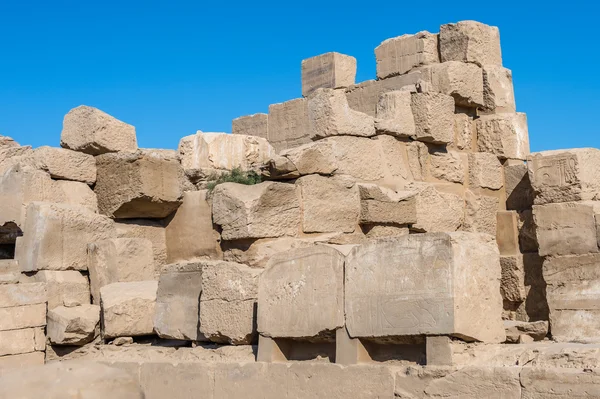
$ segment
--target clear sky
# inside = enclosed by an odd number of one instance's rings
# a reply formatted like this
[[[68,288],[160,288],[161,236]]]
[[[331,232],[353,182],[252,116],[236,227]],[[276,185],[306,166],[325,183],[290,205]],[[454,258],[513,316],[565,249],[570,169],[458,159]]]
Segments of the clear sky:
[[[198,131],[230,131],[232,118],[268,110],[268,105],[301,96],[300,65],[302,59],[330,51],[335,51],[355,56],[358,61],[357,82],[375,78],[374,48],[386,38],[426,30],[437,33],[442,23],[472,19],[500,27],[504,65],[512,69],[518,110],[528,113],[531,151],[575,147],[600,147],[600,47],[597,28],[600,7],[591,1],[423,1],[283,1],[271,2],[249,1],[200,1],[106,0],[98,2],[80,1],[0,0],[0,134],[11,136],[22,144],[59,146],[63,117],[71,108],[83,104],[97,107],[136,127],[139,146],[144,147],[176,148],[180,138]]]

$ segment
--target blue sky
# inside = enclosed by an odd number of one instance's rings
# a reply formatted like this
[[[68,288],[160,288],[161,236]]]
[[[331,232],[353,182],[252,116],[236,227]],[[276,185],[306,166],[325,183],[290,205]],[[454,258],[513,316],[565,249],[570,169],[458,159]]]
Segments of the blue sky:
[[[528,113],[531,151],[575,147],[600,147],[600,55],[597,28],[600,7],[589,1],[535,1],[453,2],[445,1],[399,2],[304,1],[294,2],[213,2],[208,5],[201,1],[116,1],[88,2],[0,0],[0,134],[11,136],[22,144],[59,146],[63,115],[73,107],[83,104],[97,107],[135,126],[140,147],[176,148],[180,138],[196,131],[230,131],[232,118],[268,110],[268,105],[301,96],[300,61],[331,50],[355,56],[358,61],[357,82],[375,78],[374,48],[386,38],[426,30],[437,32],[441,24],[470,18],[500,27],[504,65],[512,69],[518,110]]]

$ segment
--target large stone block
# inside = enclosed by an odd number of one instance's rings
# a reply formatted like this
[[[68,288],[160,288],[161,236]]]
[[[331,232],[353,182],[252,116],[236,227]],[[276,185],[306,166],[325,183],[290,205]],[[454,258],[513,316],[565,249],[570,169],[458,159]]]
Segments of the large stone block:
[[[156,152],[141,150],[135,153],[106,154],[96,157],[98,172],[97,182],[94,190],[98,197],[99,210],[103,214],[116,218],[164,218],[177,209],[181,202],[182,193],[181,180],[183,176],[183,170],[180,163],[175,158]]]
[[[360,198],[360,224],[372,224],[377,223],[403,225],[416,223],[417,219],[416,210],[416,194],[413,192],[398,192],[373,184],[360,183],[358,187]]]
[[[397,90],[384,93],[380,96],[377,105],[377,117],[375,120],[375,125],[376,131],[380,134],[388,134],[399,137],[411,138],[415,136],[415,122],[412,110],[411,101],[412,94],[408,91],[404,90]]]
[[[44,303],[39,304],[13,307],[8,307],[0,308],[0,331],[9,330],[16,330],[26,328],[41,327],[46,325],[46,304]]]
[[[416,130],[415,136],[417,140],[437,144],[447,144],[452,142],[454,137],[454,102],[453,98],[445,94],[433,93],[414,93],[411,98]]]
[[[481,152],[489,152],[495,154],[501,159],[517,159],[524,160],[529,154],[529,140],[526,114],[522,113],[510,113],[506,114],[485,115],[476,120],[478,149]]]
[[[549,398],[556,399],[583,399],[600,397],[600,373],[596,370],[589,369],[583,370],[579,368],[553,368],[531,367],[524,367],[520,374],[520,381],[522,388],[522,399],[545,399]]]
[[[418,154],[429,162],[424,162],[425,169],[430,177],[440,181],[463,184],[467,173],[469,163],[466,154],[451,150],[449,151],[436,151],[429,154]]]
[[[519,237],[518,215],[516,211],[496,211],[497,225],[496,233],[495,233],[500,255],[515,255],[520,254]]]
[[[45,283],[47,294],[48,309],[52,309],[59,306],[72,307],[86,304],[90,304],[90,285],[88,279],[81,272],[74,270],[60,271],[40,270],[31,276],[25,278],[25,282],[32,282]]]
[[[427,384],[424,390],[425,395],[424,398],[431,399],[449,398],[472,399],[486,398],[493,399],[521,399],[521,387],[519,377],[520,368],[514,367],[498,367],[472,366],[463,368],[436,379]],[[442,370],[435,370],[434,373],[443,374]]]
[[[237,118],[232,121],[232,134],[237,134],[242,135],[253,136],[268,139],[268,114],[260,113],[244,116]]]
[[[30,328],[14,330],[0,331],[0,356],[13,355],[28,353],[36,351],[43,351],[45,347],[44,327],[36,327],[34,328]]]
[[[350,56],[334,52],[330,52],[303,60],[301,65],[302,73],[302,95],[307,98],[311,93],[320,88],[336,89],[337,88],[344,88],[354,84],[355,80],[357,65],[356,59]]]
[[[502,165],[498,159],[494,154],[478,152],[479,153],[470,153],[468,157],[469,161],[469,186],[472,188],[484,188],[494,190],[500,190],[503,186],[503,170]]]
[[[114,238],[90,243],[87,248],[87,267],[89,271],[91,293],[95,304],[100,304],[100,289],[111,283],[153,280],[155,275],[155,271],[152,248],[152,244],[149,240],[141,238]]]
[[[164,226],[160,220],[136,219],[122,219],[116,221],[115,225],[117,238],[144,238],[151,241],[153,250],[156,275],[158,275],[161,267],[167,263],[166,235]]]
[[[95,163],[94,156],[61,148],[54,148],[47,146],[36,148],[34,155],[40,164],[41,168],[48,171],[52,178],[58,179],[78,181],[89,184],[95,183],[96,179],[96,165]]]
[[[357,179],[365,181],[376,181],[383,178],[385,175],[384,155],[382,150],[381,143],[378,138],[384,136],[379,136],[375,139],[361,137],[339,136],[325,139],[325,141],[332,144],[333,152],[337,165],[337,169],[335,174],[345,175],[349,175]]]
[[[310,131],[308,113],[308,100],[304,98],[300,98],[277,104],[273,104],[269,106],[268,140],[278,153],[282,150],[295,147],[310,142]]]
[[[461,150],[472,151],[470,152],[476,151],[477,142],[475,125],[472,117],[463,113],[454,114],[454,144],[457,149]]]
[[[21,284],[6,284],[0,285],[0,308],[22,306],[32,305],[46,303],[47,299],[46,285],[43,283],[25,283]]]
[[[226,183],[220,184],[213,190],[212,210],[213,222],[222,228],[222,239],[227,240],[250,238],[257,238],[278,237],[286,235],[295,235],[299,232],[300,214],[300,206],[295,186],[291,184],[270,182],[265,182],[255,185],[245,185],[234,183]]]
[[[102,317],[102,334],[104,338],[111,338],[123,336],[134,336],[149,335],[153,334],[154,328],[153,320],[156,302],[158,281],[138,281],[136,282],[123,282],[110,284],[100,288]]]
[[[485,109],[489,112],[499,113],[506,112],[511,113],[516,111],[512,74],[511,70],[498,65],[483,65],[483,80]]]
[[[51,343],[57,345],[83,345],[93,340],[99,333],[100,311],[100,306],[88,304],[69,308],[61,306],[48,311],[48,319],[47,334]]]
[[[51,202],[56,202],[74,205],[82,206],[97,214],[98,210],[98,202],[97,197],[93,190],[85,183],[75,181],[59,180],[57,181],[53,181],[57,193],[55,198],[57,198]]]
[[[83,105],[72,109],[65,115],[63,123],[63,129],[61,135],[61,147],[93,155],[122,151],[133,152],[137,150],[137,143],[135,127],[125,123],[109,115],[98,109]]]
[[[422,31],[412,35],[404,35],[383,41],[375,50],[377,65],[377,79],[383,79],[397,75],[401,75],[416,67],[439,62],[438,43],[438,35],[430,33],[426,31]]]
[[[0,259],[0,285],[5,284],[15,284],[19,282],[20,274],[20,269],[16,260],[10,259]]]
[[[272,337],[313,337],[330,334],[336,329],[344,325],[344,312],[343,308],[344,296],[344,256],[334,249],[326,246],[316,246],[309,248],[296,249],[273,256],[260,277],[258,295],[258,330],[261,335]]]
[[[484,106],[485,100],[485,92],[483,82],[483,73],[481,68],[476,65],[453,61],[432,65],[424,69],[426,75],[426,81],[422,85],[422,90],[437,93],[445,94],[453,97],[456,104],[462,106],[470,108],[480,108]]]
[[[463,197],[457,194],[440,191],[433,184],[421,183],[412,183],[406,189],[417,192],[416,200],[417,214],[417,223],[413,224],[412,228],[417,231],[424,232],[450,232],[458,230],[464,222],[465,214],[465,201]]]
[[[87,270],[87,247],[88,243],[110,238],[115,234],[113,221],[105,216],[94,213],[83,207],[59,204],[34,202],[28,205],[23,238],[19,242],[17,246],[17,259],[22,271],[29,272],[40,270]]]
[[[488,342],[503,342],[505,338],[501,320],[502,312],[502,299],[500,295],[500,265],[498,251],[494,238],[484,234],[456,232],[404,236],[377,240],[363,244],[353,249],[346,259],[345,272],[345,302],[346,324],[350,337],[391,337],[426,334],[439,335],[445,334],[454,335],[464,339]]]
[[[503,166],[504,168],[504,185],[507,197],[506,204],[507,209],[512,210],[522,210],[531,209],[534,202],[534,194],[528,173],[528,167],[523,161],[517,160],[507,160]]]
[[[504,301],[515,303],[520,303],[526,300],[527,291],[525,285],[525,273],[523,261],[523,257],[520,253],[515,255],[505,256],[500,256],[500,261],[502,273],[500,290]]]
[[[288,172],[292,172],[290,177],[295,178],[306,175],[314,174],[331,175],[338,169],[337,162],[333,147],[336,144],[327,140],[321,140],[290,149],[280,152],[281,157],[285,158],[285,163],[293,166]],[[280,162],[275,161],[275,165]]]
[[[451,61],[456,61],[474,63],[481,65],[502,65],[499,31],[497,27],[487,25],[474,21],[462,21],[454,24],[445,24],[440,27],[439,42],[440,54],[442,62]]]
[[[497,211],[501,209],[499,198],[491,196],[474,194],[474,193],[468,190],[465,194],[465,215],[463,227],[465,231],[485,233],[495,236],[497,231]]]

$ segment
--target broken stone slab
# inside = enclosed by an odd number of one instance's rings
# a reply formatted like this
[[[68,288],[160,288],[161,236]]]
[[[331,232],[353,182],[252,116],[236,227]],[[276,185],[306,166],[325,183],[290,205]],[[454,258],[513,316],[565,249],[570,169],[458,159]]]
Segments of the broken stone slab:
[[[94,191],[98,198],[99,212],[113,218],[164,218],[177,209],[181,202],[182,194],[181,180],[183,176],[183,170],[181,164],[173,157],[168,157],[163,154],[146,150],[140,150],[134,153],[104,154],[96,157],[98,176]]]
[[[440,27],[439,40],[440,57],[442,62],[451,61],[457,61],[470,63],[474,63],[478,65],[502,65],[502,60],[499,31],[497,27],[487,25],[474,21],[461,21],[457,23],[445,24]]]
[[[304,98],[300,98],[281,103],[269,105],[268,122],[268,138],[269,142],[277,152],[304,144],[310,142],[310,129],[308,113],[308,100]]]
[[[30,167],[34,169],[39,169],[38,161],[34,155],[34,152],[31,146],[15,146],[17,147],[0,148],[0,175],[4,174],[9,169],[17,164]]]
[[[16,260],[10,259],[0,259],[0,285],[7,284],[15,284],[19,282],[20,274],[20,269]]]
[[[31,272],[41,270],[87,270],[87,244],[112,237],[115,233],[113,221],[105,216],[94,213],[83,207],[60,204],[34,202],[29,204],[24,229],[25,233],[17,246],[17,259],[22,272]]]
[[[90,285],[87,278],[81,272],[74,270],[60,271],[40,270],[31,276],[22,278],[22,282],[45,283],[47,294],[48,309],[52,309],[59,306],[72,307],[86,304],[90,304]]]
[[[484,188],[494,190],[500,190],[503,186],[503,173],[502,165],[496,156],[490,153],[477,152],[468,154],[469,164],[469,186],[472,188]]]
[[[422,91],[446,94],[454,98],[456,105],[471,108],[480,108],[484,107],[485,101],[485,88],[483,84],[483,72],[481,68],[476,65],[453,61],[434,64],[424,68],[425,80],[420,87]]]
[[[500,199],[496,197],[485,195],[478,195],[469,190],[467,190],[465,194],[465,212],[463,228],[464,231],[486,233],[495,237],[497,230],[497,211],[501,209]]]
[[[435,151],[430,153],[424,157],[429,161],[428,164],[425,164],[425,168],[428,172],[429,176],[435,179],[452,183],[464,183],[468,168],[468,158],[465,154],[455,151],[449,150],[451,151]]]
[[[95,183],[96,179],[96,166],[94,158],[92,155],[61,148],[55,148],[47,146],[43,146],[35,149],[34,154],[43,169],[48,171],[52,178],[57,179],[70,180],[82,182],[90,185]]]
[[[506,204],[507,209],[512,210],[530,210],[534,202],[534,194],[530,179],[528,172],[528,166],[523,161],[517,160],[507,160],[503,166],[504,170],[504,185],[507,197]]]
[[[501,272],[501,279],[500,290],[504,301],[515,303],[520,303],[526,301],[527,292],[525,284],[525,272],[523,258],[522,254],[515,254],[517,255],[504,256],[500,256]]]
[[[434,63],[439,63],[438,40],[438,35],[430,33],[426,31],[422,31],[412,35],[404,35],[388,39],[382,42],[375,50],[377,66],[377,79],[383,79],[397,75],[401,75],[416,67]]]
[[[230,262],[214,261],[206,261],[202,267],[202,294],[200,298],[200,331],[208,340],[219,343],[227,343],[237,345],[247,345],[256,341],[256,312],[258,292],[258,279],[262,269],[253,269],[245,265]]]
[[[529,140],[526,114],[522,113],[505,113],[507,114],[484,115],[476,120],[478,150],[481,152],[487,152],[495,154],[501,159],[514,159],[525,160],[529,153]]]
[[[426,183],[411,183],[405,189],[417,192],[416,200],[417,214],[417,222],[410,227],[416,231],[425,232],[449,232],[458,230],[462,225],[464,221],[464,198],[456,194],[438,190],[435,185]]]
[[[399,90],[382,93],[377,104],[377,117],[375,120],[375,128],[378,134],[388,134],[393,136],[409,138],[414,137],[416,132],[415,123],[411,105],[411,95],[410,91]]]
[[[437,93],[413,93],[411,97],[411,106],[413,113],[416,128],[415,135],[416,140],[437,144],[447,144],[452,142],[454,134],[454,129],[453,125],[454,119],[454,99],[448,95]]]
[[[157,296],[158,281],[137,281],[135,282],[122,282],[110,284],[105,286],[100,289],[101,300],[102,322],[102,336],[105,338],[113,338],[121,336],[135,336],[152,335],[154,330],[154,325],[153,321]]]
[[[488,112],[499,113],[512,113],[516,111],[512,74],[511,70],[498,65],[482,65],[483,72],[484,102],[484,107]]]
[[[473,152],[477,149],[474,148],[477,142],[475,125],[472,117],[463,113],[454,114],[454,144],[458,150],[464,150]]]
[[[268,114],[260,113],[244,116],[237,118],[232,121],[232,134],[237,134],[242,135],[253,136],[268,139]]]
[[[353,249],[346,259],[345,272],[345,303],[346,325],[351,337],[390,338],[407,335],[453,335],[463,339],[487,342],[504,342],[505,336],[502,321],[502,299],[500,295],[500,265],[498,251],[494,238],[485,234],[455,232],[453,233],[415,234],[407,236],[375,240],[361,245]]]
[[[149,240],[141,238],[113,238],[93,242],[87,245],[87,268],[89,272],[91,293],[95,304],[100,304],[100,289],[111,283],[153,280],[155,275],[155,271],[152,248],[152,244]]]
[[[307,97],[315,91],[320,88],[334,89],[347,87],[354,84],[356,75],[357,63],[354,57],[335,52],[330,52],[303,60],[301,64],[302,74],[302,96]]]
[[[36,327],[34,328],[29,328],[13,330],[0,331],[0,357],[8,355],[15,355],[28,353],[36,351],[43,351],[45,348],[45,344],[44,327]]]
[[[504,325],[506,333],[506,342],[511,343],[517,343],[522,335],[525,335],[531,338],[535,341],[539,341],[544,339],[548,333],[548,322],[544,321],[526,322],[509,320],[505,320]]]
[[[60,306],[48,311],[48,318],[47,335],[51,343],[57,345],[70,345],[81,346],[94,340],[99,334],[100,310],[100,306],[88,304],[74,307],[68,307]]]
[[[0,331],[13,330],[36,327],[42,327],[46,325],[46,306],[45,302],[40,304],[11,307],[6,307],[0,308]]]
[[[0,285],[0,308],[33,305],[47,303],[47,298],[46,285],[43,283],[23,283],[21,284],[6,284]]]
[[[251,238],[259,238],[278,237],[286,235],[292,236],[298,234],[300,219],[300,206],[295,186],[291,184],[274,182],[264,182],[256,185],[245,185],[234,183],[225,183],[217,185],[212,194],[212,210],[213,222],[222,227],[221,237],[225,240],[231,240]]]
[[[135,127],[125,123],[115,118],[96,108],[83,105],[72,109],[65,115],[63,123],[63,129],[61,135],[61,147],[93,155],[98,155],[111,152],[134,152],[138,149],[135,128]]]
[[[334,330],[344,325],[344,312],[343,308],[344,294],[344,256],[335,249],[325,246],[315,246],[315,247],[296,249],[274,255],[269,262],[259,279],[258,300],[258,330],[261,335],[269,337],[321,337],[333,334]]]
[[[361,226],[366,238],[371,239],[390,237],[404,236],[409,234],[410,232],[408,227],[388,225],[382,225],[366,224]]]
[[[417,222],[416,205],[416,194],[413,192],[398,192],[373,184],[359,183],[358,188],[360,199],[360,217],[359,222],[363,224],[386,223],[400,225],[412,224]]]
[[[167,263],[166,235],[164,226],[160,220],[136,219],[121,219],[115,221],[116,234],[116,238],[144,238],[151,241],[153,250],[156,276],[158,275],[161,267]]]

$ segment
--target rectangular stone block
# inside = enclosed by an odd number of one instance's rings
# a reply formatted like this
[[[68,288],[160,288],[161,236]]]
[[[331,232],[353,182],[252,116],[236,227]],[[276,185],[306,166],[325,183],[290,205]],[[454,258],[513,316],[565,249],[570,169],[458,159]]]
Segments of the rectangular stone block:
[[[303,60],[301,65],[302,71],[302,96],[307,97],[318,88],[325,88],[334,89],[347,87],[355,83],[356,69],[356,59],[350,56],[334,52],[330,52]]]
[[[308,114],[308,99],[301,98],[292,100],[286,102],[269,105],[268,141],[274,148],[278,152],[310,142],[310,132]]]
[[[481,152],[489,152],[495,154],[501,159],[516,159],[525,160],[529,153],[529,140],[526,114],[521,113],[507,114],[484,115],[476,120],[478,144],[478,150]]]
[[[214,375],[213,368],[205,364],[197,363],[183,363],[175,364],[164,362],[149,362],[141,364],[139,374],[139,383],[145,393],[145,399],[159,399],[168,397],[181,398],[214,399]]]
[[[468,173],[468,158],[467,154],[451,151],[434,151],[424,156],[429,162],[424,165],[424,169],[428,172],[425,178],[429,177],[429,180],[463,184]]]
[[[25,329],[0,331],[0,356],[11,355],[15,355],[33,352],[37,350],[41,350],[45,349],[45,340],[40,340],[43,335],[43,328],[27,328]],[[39,349],[41,344],[44,345]],[[41,330],[41,336],[39,333]]]
[[[495,236],[497,232],[497,212],[502,209],[499,197],[484,195],[478,195],[469,190],[467,190],[465,194],[465,213],[463,230],[473,232],[485,233],[490,235]]]
[[[493,399],[521,399],[521,387],[519,377],[520,367],[502,367],[468,366],[455,370],[448,370],[448,368],[439,368],[432,370],[424,370],[423,374],[426,376],[433,374],[434,378],[424,378],[425,386],[422,390],[425,394],[424,398],[441,398],[445,397],[449,398],[472,399],[486,398]],[[395,388],[399,388],[397,383]]]
[[[445,94],[453,97],[457,105],[469,108],[483,108],[485,101],[485,95],[483,81],[483,73],[481,68],[474,64],[452,61],[434,64],[424,68],[425,77],[425,81],[422,85],[421,91],[433,92]]]
[[[59,345],[70,345],[81,346],[94,340],[99,333],[100,313],[100,306],[88,304],[69,308],[61,306],[48,311],[48,320],[47,331],[49,340],[52,344]]]
[[[43,283],[26,283],[22,284],[12,284],[0,285],[0,308],[9,307],[32,305],[46,303],[47,299],[46,285]]]
[[[0,259],[0,285],[5,284],[15,284],[19,282],[20,274],[20,269],[16,260],[10,259]]]
[[[465,220],[465,200],[463,196],[449,192],[445,192],[432,184],[426,183],[412,183],[405,188],[417,192],[417,223],[413,224],[411,228],[415,231],[422,232],[449,232],[458,230],[463,224]]]
[[[252,115],[244,116],[237,118],[232,121],[232,134],[235,134],[253,136],[268,139],[268,114],[261,113],[257,113]]]
[[[526,300],[527,293],[525,285],[525,270],[523,262],[523,257],[520,253],[515,255],[503,256],[500,257],[500,262],[502,271],[501,276],[501,284],[500,289],[504,301],[515,303],[520,303]]]
[[[482,65],[483,72],[484,102],[485,108],[488,112],[499,113],[510,113],[516,111],[512,74],[511,70],[497,65]]]
[[[375,127],[378,134],[389,134],[397,137],[412,138],[415,134],[415,122],[411,105],[411,98],[412,94],[408,91],[402,90],[398,90],[382,93],[377,104],[377,117],[375,120]]]
[[[517,212],[513,211],[497,211],[497,224],[496,239],[499,249],[500,255],[516,255],[520,253],[519,241],[518,218]]]
[[[413,35],[404,35],[383,41],[375,50],[377,65],[377,79],[383,79],[397,75],[401,75],[418,66],[439,62],[438,43],[438,35],[430,33],[426,31],[422,31]]]
[[[31,282],[44,283],[46,287],[48,302],[48,309],[50,310],[59,306],[72,307],[90,303],[90,285],[87,277],[78,271],[47,271],[43,270],[37,272],[31,276],[24,278],[24,281]]]
[[[534,202],[534,195],[528,172],[528,166],[523,161],[517,160],[507,160],[504,164],[504,185],[507,197],[506,204],[507,209],[512,210],[524,210],[531,209]]]
[[[437,144],[446,144],[452,142],[454,134],[453,121],[454,123],[454,100],[449,96],[443,94],[433,93],[414,93],[411,98],[411,102],[416,129],[415,136],[417,140]]]
[[[428,336],[426,339],[426,347],[427,365],[439,366],[452,365],[453,361],[451,339],[446,336]]]
[[[96,180],[96,165],[94,156],[62,148],[55,148],[47,146],[43,146],[35,149],[34,156],[40,164],[41,168],[48,171],[52,178],[57,179],[70,180],[77,181],[89,184],[94,184]]]
[[[442,25],[440,28],[439,43],[440,54],[442,62],[451,61],[457,61],[471,63],[475,63],[479,65],[502,65],[499,31],[497,27],[487,25],[474,21],[459,21],[461,22]]]
[[[398,192],[373,184],[366,184],[362,183],[358,185],[361,206],[360,219],[360,224],[385,223],[389,223],[399,225],[403,225],[416,223],[417,219],[416,210],[416,196],[414,192]]]
[[[469,187],[476,189],[481,188],[495,190],[500,190],[503,186],[503,172],[502,165],[494,154],[478,152],[468,154],[469,164]]]
[[[167,263],[167,256],[165,230],[162,221],[143,219],[121,219],[116,221],[115,225],[117,238],[144,238],[151,241],[154,256],[155,270],[156,278],[160,273],[160,268]]]
[[[29,352],[31,353],[4,356],[0,357],[0,376],[6,373],[22,368],[34,366],[43,366],[45,358],[44,352]]]
[[[46,303],[14,307],[0,308],[0,331],[9,330],[16,330],[26,328],[45,326],[46,324]]]

